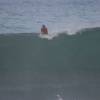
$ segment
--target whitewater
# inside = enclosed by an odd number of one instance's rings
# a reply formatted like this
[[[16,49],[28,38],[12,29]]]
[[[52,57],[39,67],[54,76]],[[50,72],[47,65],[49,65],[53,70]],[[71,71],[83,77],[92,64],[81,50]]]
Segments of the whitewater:
[[[49,30],[49,34],[52,34],[61,32],[66,31],[70,34],[73,34],[79,30],[86,28],[99,27],[100,25],[100,13],[99,9],[100,9],[99,3],[100,5],[100,0],[49,0],[10,0],[0,0],[0,32],[1,34],[8,33],[36,33],[34,32],[39,33],[40,31],[41,25],[43,24],[47,25],[47,26]]]

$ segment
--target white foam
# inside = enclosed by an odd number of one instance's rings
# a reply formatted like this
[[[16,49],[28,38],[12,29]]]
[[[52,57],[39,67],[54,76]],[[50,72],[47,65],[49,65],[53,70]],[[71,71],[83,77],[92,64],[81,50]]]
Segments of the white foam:
[[[63,100],[63,99],[59,94],[55,95],[57,96],[58,100]]]
[[[57,33],[56,35],[52,34],[45,35],[43,34],[39,34],[39,37],[43,39],[45,39],[52,40],[55,36],[56,38]]]
[[[49,34],[44,35],[46,34],[40,34],[40,32],[38,36],[43,39],[45,39],[52,40],[52,39],[57,37],[61,34],[67,34],[69,32],[65,31],[61,31],[59,32],[60,31],[57,31],[53,32],[49,32]]]

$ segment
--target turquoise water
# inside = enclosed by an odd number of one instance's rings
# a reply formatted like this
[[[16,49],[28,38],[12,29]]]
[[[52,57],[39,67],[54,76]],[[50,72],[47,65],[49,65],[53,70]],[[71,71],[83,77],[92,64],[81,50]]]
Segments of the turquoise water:
[[[93,29],[87,29],[77,33],[76,35],[70,35],[62,34],[55,38],[51,40],[41,38],[34,34],[30,33],[17,34],[1,35],[0,38],[0,99],[3,100],[57,100],[56,94],[60,94],[64,100],[99,100],[100,98],[100,61],[99,62],[100,56],[100,28],[95,28]]]

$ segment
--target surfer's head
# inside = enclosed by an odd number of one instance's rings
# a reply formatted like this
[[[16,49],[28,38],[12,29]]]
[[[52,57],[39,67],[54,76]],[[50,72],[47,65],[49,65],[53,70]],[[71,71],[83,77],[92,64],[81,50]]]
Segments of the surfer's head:
[[[45,28],[46,27],[43,23],[42,27]]]

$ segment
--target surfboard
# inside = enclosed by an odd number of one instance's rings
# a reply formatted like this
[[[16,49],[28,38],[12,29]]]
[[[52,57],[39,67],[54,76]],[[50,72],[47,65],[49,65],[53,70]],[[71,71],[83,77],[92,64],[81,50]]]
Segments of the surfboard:
[[[52,36],[49,34],[39,34],[39,37],[45,39],[50,39],[48,40],[52,39]]]

